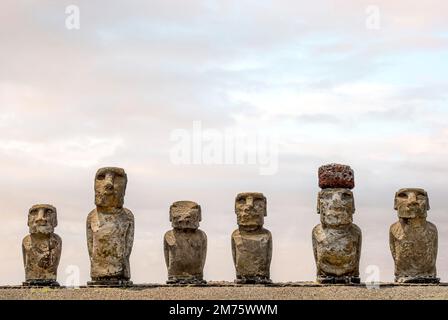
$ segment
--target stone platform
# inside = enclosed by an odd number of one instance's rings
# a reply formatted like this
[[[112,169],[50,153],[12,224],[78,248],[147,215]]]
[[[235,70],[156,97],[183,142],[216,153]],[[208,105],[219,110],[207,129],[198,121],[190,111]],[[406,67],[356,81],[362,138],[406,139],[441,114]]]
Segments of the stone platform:
[[[354,285],[322,285],[311,282],[300,282],[276,283],[265,285],[240,285],[229,282],[210,282],[205,285],[176,285],[154,284],[139,284],[124,288],[88,288],[84,286],[77,288],[60,287],[56,288],[45,287],[27,288],[20,286],[0,286],[0,299],[52,299],[88,300],[96,299],[133,300],[137,299],[160,300],[238,300],[242,299],[253,300],[326,300],[340,299],[347,300],[401,300],[424,299],[439,299],[448,300],[448,283],[432,284],[406,284],[382,283],[375,285],[358,284]]]

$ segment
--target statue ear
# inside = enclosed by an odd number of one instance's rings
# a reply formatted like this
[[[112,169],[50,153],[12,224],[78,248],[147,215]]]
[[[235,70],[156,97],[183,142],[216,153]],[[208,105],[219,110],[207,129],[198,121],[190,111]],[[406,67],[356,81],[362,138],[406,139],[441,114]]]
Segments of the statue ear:
[[[267,201],[266,197],[264,197],[265,209],[264,216],[267,216]]]
[[[354,214],[356,210],[355,201],[354,196],[352,199],[353,207],[352,215],[353,214]]]
[[[318,192],[317,201],[317,208],[316,206],[317,210],[317,214],[321,215],[320,214],[320,210],[321,212],[320,207],[320,205],[321,191]]]
[[[398,192],[395,193],[394,202],[394,210],[398,210],[398,199],[397,201],[398,196]]]
[[[28,214],[27,225],[29,228],[30,226],[30,219],[31,209],[30,209]]]
[[[172,222],[172,213],[173,205],[171,205],[169,211],[169,221]]]
[[[56,227],[57,227],[58,223],[57,214],[56,208],[54,211],[53,218],[53,226]]]
[[[202,220],[202,214],[201,211],[202,213],[201,207],[202,206],[198,205],[198,214],[199,222],[203,221]]]
[[[426,210],[428,211],[430,210],[429,197],[427,192],[425,190],[426,200]]]

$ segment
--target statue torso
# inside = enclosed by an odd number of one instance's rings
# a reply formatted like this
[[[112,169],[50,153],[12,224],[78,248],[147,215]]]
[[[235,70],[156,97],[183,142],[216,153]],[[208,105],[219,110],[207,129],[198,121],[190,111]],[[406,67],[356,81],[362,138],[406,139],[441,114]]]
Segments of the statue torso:
[[[127,260],[126,253],[129,249],[128,239],[127,235],[134,222],[132,216],[125,208],[119,213],[110,214],[97,212],[99,211],[94,210],[89,220],[90,226],[92,233],[92,254],[91,258],[92,270],[92,277],[111,276],[121,276],[126,270]]]
[[[359,262],[360,254],[359,250],[360,240],[360,231],[358,227],[353,225],[346,229],[323,228],[321,224],[313,230],[313,239],[316,246],[315,250],[317,258],[318,274],[320,275],[333,276],[359,276]]]
[[[270,232],[265,229],[255,232],[242,232],[236,229],[232,235],[232,240],[234,241],[235,249],[235,258],[237,274],[241,274],[247,276],[264,276],[269,277],[269,272],[272,249],[272,237]]]
[[[56,279],[58,266],[61,253],[62,242],[59,236],[51,233],[47,239],[40,239],[31,235],[24,238],[23,243],[23,247],[26,278],[27,280],[38,279]]]
[[[435,226],[428,222],[421,228],[414,228],[408,227],[399,221],[391,226],[390,231],[392,253],[395,253],[393,257],[395,262],[395,272],[397,276],[436,276],[437,241],[437,231]]]
[[[179,276],[202,275],[206,256],[207,239],[205,233],[199,229],[192,232],[187,232],[175,230],[170,230],[165,235],[164,239],[166,248],[168,249],[168,256],[169,260],[168,271],[169,276]]]

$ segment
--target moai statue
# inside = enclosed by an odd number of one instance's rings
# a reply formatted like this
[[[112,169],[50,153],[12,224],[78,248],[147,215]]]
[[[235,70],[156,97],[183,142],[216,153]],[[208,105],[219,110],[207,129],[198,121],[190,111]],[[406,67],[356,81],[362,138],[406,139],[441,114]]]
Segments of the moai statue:
[[[26,281],[22,283],[25,286],[59,286],[57,280],[57,270],[61,256],[62,240],[58,235],[54,233],[54,229],[57,225],[57,215],[56,208],[47,204],[34,205],[29,211],[28,218],[29,234],[23,239],[22,246],[23,257]]]
[[[170,208],[170,219],[173,229],[167,232],[164,237],[164,250],[165,260],[168,271],[168,284],[204,284],[207,282],[203,280],[203,270],[206,258],[207,246],[207,238],[205,232],[199,229],[199,223],[201,220],[201,208],[197,203],[190,201],[179,201],[172,204]]]
[[[354,198],[351,190],[354,186],[354,175],[353,171],[349,166],[337,164],[330,164],[319,167],[319,186],[323,189],[319,192],[317,202],[317,212],[320,216],[321,223],[313,229],[312,236],[313,250],[317,268],[317,282],[322,283],[340,283],[345,284],[356,283],[360,283],[359,272],[359,265],[361,249],[361,231],[359,227],[352,223],[355,210]]]
[[[87,242],[91,265],[91,275],[92,281],[88,282],[88,286],[125,286],[132,285],[129,260],[132,249],[134,236],[134,217],[131,211],[123,207],[126,187],[127,183],[127,175],[123,169],[107,167],[98,170],[95,179],[95,199],[96,209],[89,213],[87,220]]]
[[[422,189],[412,188],[405,188],[400,190],[395,194],[394,209],[398,211],[398,215],[399,221],[390,226],[390,248],[395,264],[395,281],[401,283],[439,283],[439,279],[436,275],[436,262],[438,246],[438,235],[436,226],[426,220],[428,210],[430,209],[428,196],[426,191]]]
[[[272,254],[272,236],[269,230],[263,228],[264,218],[267,214],[266,204],[267,205],[265,196],[261,193],[251,193],[241,193],[237,195],[235,203],[235,210],[237,217],[238,229],[233,232],[231,239],[232,251],[233,259],[236,270],[236,277],[235,282],[242,284],[264,284],[271,283],[270,274],[270,266]]]

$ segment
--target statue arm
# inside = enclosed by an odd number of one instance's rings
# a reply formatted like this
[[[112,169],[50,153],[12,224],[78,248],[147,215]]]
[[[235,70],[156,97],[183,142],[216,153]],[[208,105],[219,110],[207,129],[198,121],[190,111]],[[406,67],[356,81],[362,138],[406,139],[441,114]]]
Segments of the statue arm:
[[[236,265],[236,247],[233,235],[232,234],[231,242],[232,256],[235,267]]]
[[[91,226],[91,214],[89,214],[87,218],[86,227],[87,243],[89,256],[90,258],[92,257],[93,249],[93,232]]]
[[[169,248],[168,243],[166,239],[168,232],[167,232],[164,237],[164,255],[165,259],[166,267],[169,268]]]
[[[268,265],[268,276],[271,277],[270,273],[270,269],[272,257],[272,236],[270,232],[269,232],[268,249],[268,255],[267,259]]]
[[[435,233],[433,245],[435,254],[434,255],[434,266],[437,258],[438,250],[438,231],[436,227],[434,225]]]
[[[23,262],[25,269],[26,267],[26,255],[25,240],[27,238],[23,239],[22,246]]]
[[[396,251],[395,250],[395,238],[393,234],[392,227],[392,225],[389,232],[389,241],[390,249],[393,259],[395,260]]]
[[[268,248],[268,255],[267,259],[268,263],[268,266],[270,266],[272,258],[273,244],[273,239],[271,233],[269,233]]]
[[[205,264],[207,253],[207,237],[205,233],[206,232],[203,232],[204,240],[204,246],[203,251],[204,253],[201,265],[202,270],[203,269]]]
[[[362,234],[360,228],[359,230],[358,241],[358,245],[357,250],[358,250],[357,254],[357,258],[358,274],[359,272],[359,265],[361,256],[362,242]]]
[[[312,235],[312,243],[314,258],[316,262],[317,265],[318,256],[317,255],[317,242],[315,234],[315,230],[313,230]]]
[[[55,234],[56,241],[56,245],[54,249],[53,247],[53,255],[52,253],[53,261],[53,265],[57,267],[59,265],[62,249],[62,240],[59,236]]]
[[[134,218],[132,217],[129,227],[126,234],[126,257],[128,257],[129,258],[133,247],[134,237],[135,227]]]

